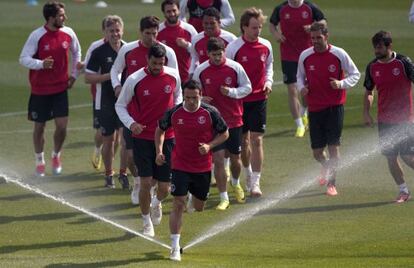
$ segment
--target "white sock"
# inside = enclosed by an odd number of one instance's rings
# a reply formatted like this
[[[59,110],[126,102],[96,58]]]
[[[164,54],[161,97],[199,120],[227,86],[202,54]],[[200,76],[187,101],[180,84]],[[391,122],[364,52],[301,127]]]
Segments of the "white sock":
[[[180,239],[180,234],[172,234],[170,235],[171,241],[171,248],[174,249],[176,248],[180,248],[180,243],[179,245]]]
[[[101,153],[101,148],[103,147],[95,147],[95,154],[99,156]]]
[[[140,177],[138,176],[139,177],[134,177],[134,183],[136,187],[140,187]]]
[[[252,174],[252,168],[250,164],[249,165],[248,167],[244,167],[245,172],[246,176],[251,176]]]
[[[55,151],[52,151],[52,158],[59,157],[60,157],[60,152],[56,153]]]
[[[257,181],[257,184],[261,184],[260,183],[261,172],[252,172],[252,178],[251,176],[252,180],[252,183],[256,183]]]
[[[298,118],[294,120],[297,127],[304,127],[303,122],[301,117]]]
[[[42,153],[35,153],[35,157],[36,165],[43,164],[45,164],[44,156],[44,152],[40,152]]]
[[[152,199],[151,203],[151,207],[156,207],[160,205],[161,201],[159,200],[158,199],[155,195]]]
[[[145,214],[147,215],[142,214],[142,217],[144,224],[151,223],[151,221],[150,214]]]
[[[228,193],[226,192],[221,192],[220,194],[220,198],[221,200],[225,200],[229,201]]]
[[[239,178],[233,178],[232,176],[232,185],[235,186],[239,184]]]
[[[403,183],[399,185],[400,191],[400,192],[409,193],[409,191],[406,183]]]

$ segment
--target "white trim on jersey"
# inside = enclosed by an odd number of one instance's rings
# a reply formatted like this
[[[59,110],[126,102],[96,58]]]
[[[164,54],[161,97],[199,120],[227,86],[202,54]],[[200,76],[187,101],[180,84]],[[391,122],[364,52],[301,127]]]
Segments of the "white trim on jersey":
[[[96,88],[95,101],[95,110],[100,110],[101,108],[102,91],[102,87],[101,83],[97,83],[99,84],[96,84]]]
[[[265,86],[271,88],[273,84],[273,77],[274,73],[273,68],[273,55],[272,46],[270,42],[266,39],[259,37],[259,38],[258,42],[263,45],[267,47],[269,50],[269,55],[266,60],[265,84]],[[235,60],[236,54],[245,43],[245,42],[242,37],[239,37],[228,45],[226,48],[226,57],[230,59]]]
[[[235,17],[232,9],[230,4],[228,0],[221,0],[222,4],[220,12],[222,17],[220,19],[220,24],[221,28],[225,28],[232,25],[235,21]],[[182,21],[186,21],[186,15],[188,12],[188,10],[187,6],[188,0],[181,0],[180,3],[180,14],[179,19]]]
[[[192,43],[191,56],[192,60],[191,61],[189,72],[190,74],[194,72],[198,65],[200,65],[199,58],[197,51],[195,50],[195,46],[199,41],[205,37],[204,31],[197,34],[197,35],[193,37],[191,43]],[[232,42],[238,38],[232,33],[228,31],[222,29],[221,28],[219,37],[225,40],[228,44]]]
[[[84,64],[86,70],[86,67],[93,51],[95,49],[99,47],[105,43],[104,38],[102,38],[100,39],[95,41],[91,43],[91,44],[87,50],[86,55],[85,53]]]
[[[252,92],[252,88],[251,83],[243,67],[237,62],[226,57],[225,65],[231,68],[236,72],[237,76],[237,81],[238,87],[234,88],[229,88],[228,97],[238,99],[244,98]],[[194,72],[193,79],[201,83],[200,74],[211,65],[209,61],[206,61],[200,65],[196,68]]]
[[[19,60],[20,64],[29,69],[36,70],[43,69],[43,61],[32,57],[37,53],[38,49],[38,43],[40,39],[43,35],[47,33],[45,26],[41,26],[32,32],[26,42],[21,52]],[[77,63],[81,61],[81,48],[78,40],[76,35],[72,29],[66,26],[62,27],[59,30],[71,36],[72,40],[70,46],[72,65],[71,75],[76,79],[79,74],[76,68]]]
[[[340,88],[345,89],[349,89],[357,84],[359,80],[361,75],[359,71],[354,63],[346,51],[341,48],[331,45],[330,44],[330,48],[329,52],[335,55],[340,61],[342,70],[344,70],[346,77],[340,81]],[[298,90],[301,91],[305,87],[306,83],[306,72],[304,68],[304,62],[306,58],[315,53],[317,53],[312,46],[302,52],[299,57],[297,75],[297,82]]]
[[[114,89],[118,86],[121,86],[121,81],[119,75],[123,72],[126,67],[125,59],[125,55],[130,51],[138,47],[142,43],[138,40],[136,40],[123,45],[120,49],[113,65],[110,72],[112,85]],[[167,64],[166,66],[177,69],[178,71],[178,65],[176,56],[174,50],[161,42],[157,42],[166,48],[166,52]]]

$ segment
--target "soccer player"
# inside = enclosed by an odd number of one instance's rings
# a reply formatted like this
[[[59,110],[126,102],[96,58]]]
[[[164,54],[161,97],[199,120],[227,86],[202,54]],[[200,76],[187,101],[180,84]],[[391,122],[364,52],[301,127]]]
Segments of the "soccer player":
[[[296,124],[296,128],[295,137],[304,137],[308,121],[306,106],[305,102],[301,104],[299,98],[296,77],[299,56],[302,51],[308,48],[312,45],[309,32],[311,23],[315,21],[325,22],[325,16],[318,7],[308,1],[298,0],[288,0],[277,6],[274,10],[270,19],[269,29],[272,35],[280,45],[281,64],[283,76],[283,82],[287,85],[288,91],[288,102],[291,114]]]
[[[330,196],[336,196],[337,192],[335,184],[336,174],[339,158],[339,151],[344,115],[344,106],[346,99],[346,90],[356,85],[360,77],[360,73],[352,60],[349,56],[343,49],[328,43],[328,29],[326,23],[318,22],[313,22],[310,28],[311,39],[313,46],[303,51],[299,56],[297,79],[299,88],[302,96],[305,96],[308,104],[309,112],[310,134],[311,146],[314,158],[322,165],[322,172],[323,177],[320,181],[321,185],[327,180],[327,190],[326,194]],[[324,153],[327,146],[328,156]]]
[[[181,81],[186,82],[189,78],[189,70],[191,62],[191,40],[197,33],[197,32],[192,25],[178,19],[180,13],[179,4],[178,0],[164,0],[161,5],[162,12],[163,12],[165,17],[165,21],[160,24],[159,30],[157,38],[159,41],[165,44],[173,49],[177,57],[178,65]]]
[[[44,133],[47,121],[54,119],[55,124],[54,141],[54,146],[52,154],[52,168],[53,174],[57,175],[61,173],[62,169],[61,156],[61,150],[66,136],[68,119],[68,96],[67,90],[72,87],[78,74],[76,66],[80,62],[81,56],[81,51],[79,42],[76,35],[72,29],[63,25],[66,19],[65,8],[65,4],[55,1],[51,2],[47,2],[43,7],[43,15],[46,21],[45,25],[38,28],[31,33],[22,50],[19,60],[20,64],[30,69],[29,74],[29,78],[31,86],[31,94],[28,107],[28,116],[29,120],[34,122],[33,139],[36,163],[36,175],[41,177],[45,175],[44,143],[45,141]],[[71,55],[71,61],[72,70],[69,78],[69,51]]]
[[[271,43],[267,40],[260,37],[261,30],[266,19],[261,9],[252,7],[245,10],[240,19],[240,25],[242,36],[228,45],[226,49],[226,57],[236,61],[242,65],[248,76],[252,84],[252,93],[243,99],[243,133],[241,157],[246,175],[246,189],[254,197],[260,197],[262,194],[260,187],[260,179],[264,155],[263,152],[263,136],[265,131],[266,121],[266,108],[268,95],[272,92],[273,76],[273,55]]]
[[[211,174],[212,158],[211,149],[218,145],[223,143],[228,137],[227,125],[215,107],[201,102],[201,87],[199,83],[191,79],[183,85],[184,102],[165,113],[164,117],[160,120],[158,127],[155,133],[156,155],[156,163],[160,166],[164,164],[166,158],[162,151],[166,131],[171,128],[175,131],[175,144],[171,158],[172,173],[171,192],[173,196],[173,207],[170,216],[170,230],[172,242],[170,260],[181,261],[179,242],[182,224],[182,217],[188,192],[192,194],[192,201],[196,211],[202,211],[205,203],[208,197]]]
[[[212,37],[216,37],[222,39],[225,45],[226,45],[238,38],[233,34],[227,31],[220,29],[220,14],[218,10],[214,7],[210,7],[204,11],[202,19],[203,27],[204,31],[199,33],[194,37],[192,39],[192,59],[190,69],[190,74],[192,74],[197,66],[202,63],[209,59],[207,48],[207,44],[208,40]]]
[[[159,24],[160,23],[158,18],[154,16],[145,16],[140,21],[140,30],[141,40],[135,40],[123,46],[120,50],[111,70],[111,75],[112,85],[115,90],[115,95],[118,96],[123,86],[121,86],[129,75],[142,68],[147,66],[147,57],[149,49],[153,44],[160,44],[166,48],[166,57],[165,64],[170,67],[178,69],[176,56],[173,49],[161,43],[156,40],[158,34]],[[128,167],[134,166],[133,147],[130,128],[124,127],[123,132],[123,136],[126,148],[128,152]],[[137,175],[134,180],[134,185],[133,190],[131,193],[131,200],[133,204],[139,204],[140,180]],[[130,104],[128,108],[131,111],[135,109],[134,104]],[[122,75],[121,80],[119,77],[120,73]]]
[[[364,85],[366,89],[364,99],[364,120],[367,125],[372,125],[374,121],[370,114],[370,109],[374,100],[374,87],[378,92],[378,122],[379,140],[382,154],[387,158],[389,170],[395,182],[399,187],[399,194],[395,202],[400,203],[408,201],[411,195],[405,182],[402,168],[398,159],[399,154],[401,158],[409,167],[414,168],[414,114],[412,96],[412,82],[414,82],[414,66],[409,58],[397,53],[392,50],[392,38],[390,33],[385,31],[379,31],[372,38],[372,42],[376,58],[367,65]]]
[[[155,130],[157,126],[157,122],[164,114],[169,109],[182,102],[181,83],[177,69],[165,66],[166,50],[164,45],[160,44],[154,44],[149,49],[147,56],[148,62],[147,67],[142,68],[128,77],[122,89],[116,105],[116,110],[123,124],[132,131],[133,139],[133,152],[135,163],[138,169],[138,173],[141,179],[141,185],[139,194],[139,198],[143,221],[143,234],[149,236],[155,236],[153,225],[159,225],[162,217],[162,210],[161,201],[167,196],[169,191],[171,174],[169,158],[173,145],[174,134],[172,130],[166,133],[163,151],[167,161],[164,165],[160,166],[155,164],[156,154],[154,140]],[[157,181],[157,195],[151,200],[150,192],[151,186],[151,182],[153,178]],[[133,103],[135,109],[131,110],[126,110],[129,102]],[[151,217],[150,214],[150,202],[151,204]]]
[[[209,59],[202,64],[195,70],[193,79],[201,83],[203,92],[203,102],[207,102],[217,108],[225,120],[229,128],[229,139],[224,143],[218,146],[213,149],[214,173],[220,194],[220,203],[216,208],[219,210],[226,210],[229,206],[229,199],[227,191],[227,182],[224,165],[225,150],[228,152],[230,157],[231,183],[235,192],[237,202],[241,203],[245,202],[244,192],[240,185],[239,180],[241,169],[241,162],[240,153],[241,151],[243,103],[242,99],[252,92],[251,83],[246,73],[240,64],[232,60],[225,57],[225,44],[220,38],[211,37],[207,43],[207,48]]]
[[[96,108],[98,112],[98,119],[103,140],[102,156],[105,168],[105,186],[109,188],[115,188],[113,177],[114,173],[112,165],[115,153],[116,134],[118,130],[122,131],[122,125],[115,111],[115,107],[116,97],[111,82],[110,71],[113,64],[121,47],[125,43],[122,41],[123,31],[123,21],[119,16],[113,15],[109,15],[104,20],[105,31],[104,29],[105,36],[104,41],[101,45],[94,48],[86,65],[85,80],[88,83],[97,85]],[[119,173],[119,181],[124,189],[129,189],[129,182],[125,173]]]
[[[232,9],[228,0],[181,0],[180,7],[180,19],[185,21],[187,11],[189,14],[189,23],[194,26],[197,31],[199,32],[203,31],[203,27],[202,22],[203,12],[207,9],[211,7],[215,8],[221,13],[222,17],[220,24],[221,28],[225,28],[231,25],[235,22],[235,18]]]

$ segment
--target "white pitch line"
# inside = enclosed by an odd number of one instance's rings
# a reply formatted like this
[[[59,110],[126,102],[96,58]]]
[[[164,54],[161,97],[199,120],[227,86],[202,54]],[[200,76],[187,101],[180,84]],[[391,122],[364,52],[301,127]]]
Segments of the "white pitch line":
[[[28,114],[27,110],[25,111],[12,112],[6,113],[0,113],[0,118],[5,117],[10,117],[17,116],[26,115]],[[88,107],[90,107],[93,105],[90,103],[83,103],[85,104],[80,104],[69,106],[69,109],[76,109]]]
[[[7,181],[5,182],[10,182],[15,184],[23,188],[36,193],[50,199],[72,208],[88,215],[101,221],[103,221],[127,232],[135,235],[152,242],[168,249],[171,249],[171,247],[164,243],[153,238],[144,235],[127,227],[117,223],[97,214],[87,210],[86,209],[73,204],[63,199],[64,198],[54,196],[26,183],[23,182],[18,179],[9,177],[9,176],[0,173],[0,177],[2,177]]]

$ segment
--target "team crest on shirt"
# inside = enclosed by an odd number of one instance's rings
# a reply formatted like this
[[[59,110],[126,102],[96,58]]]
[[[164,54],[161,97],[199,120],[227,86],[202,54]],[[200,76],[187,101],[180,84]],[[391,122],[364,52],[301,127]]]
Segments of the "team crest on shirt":
[[[44,46],[44,51],[49,51],[50,50],[50,46],[51,45],[47,44],[45,45]]]
[[[302,13],[302,17],[303,19],[307,19],[309,17],[309,13],[307,11],[303,11]]]
[[[112,57],[107,57],[107,63],[112,63],[113,61]]]
[[[200,56],[204,56],[204,51],[203,50],[199,50],[199,54]]]
[[[336,66],[332,64],[328,66],[329,73],[330,72],[332,73],[336,71]]]
[[[224,81],[226,85],[231,85],[232,81],[232,78],[230,77],[225,78],[225,81]]]
[[[62,44],[62,46],[65,50],[66,49],[69,47],[69,43],[66,41],[65,40]]]
[[[205,116],[202,116],[198,117],[198,123],[201,124],[205,124],[206,123],[206,119]]]
[[[266,60],[266,54],[261,54],[260,58],[262,62],[265,62]]]
[[[164,88],[164,92],[168,94],[172,92],[172,87],[170,85],[166,85]]]
[[[179,125],[183,125],[184,123],[183,119],[181,118],[179,118],[177,124]]]
[[[149,96],[150,94],[149,90],[144,90],[143,92],[143,96]]]
[[[248,61],[248,57],[246,56],[242,56],[241,62],[242,61],[243,62],[247,62]]]
[[[375,77],[379,77],[380,75],[380,71],[375,71]]]
[[[394,68],[392,71],[392,72],[394,76],[398,76],[400,74],[400,70],[398,68]]]
[[[309,68],[310,71],[315,71],[315,66],[314,65],[310,65]]]
[[[290,19],[290,14],[288,13],[286,13],[284,17],[286,19]]]
[[[167,44],[167,41],[166,40],[162,40],[160,41],[164,44]]]
[[[133,66],[136,66],[137,64],[136,60],[131,60],[131,64],[129,65]]]
[[[210,78],[206,78],[205,83],[205,84],[209,85],[207,84],[211,84],[211,79]]]

